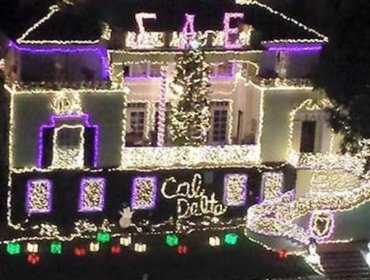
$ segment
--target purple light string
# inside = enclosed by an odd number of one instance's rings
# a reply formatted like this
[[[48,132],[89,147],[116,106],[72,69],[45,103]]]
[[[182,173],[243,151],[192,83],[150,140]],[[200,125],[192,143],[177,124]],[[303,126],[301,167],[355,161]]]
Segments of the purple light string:
[[[108,79],[110,75],[109,74],[109,70],[108,53],[106,48],[99,46],[82,46],[70,45],[56,46],[58,47],[52,46],[31,46],[23,45],[21,46],[9,40],[8,46],[22,52],[41,53],[78,53],[87,52],[99,54],[101,59],[102,67],[102,71],[101,75],[103,79]]]
[[[34,180],[32,179],[27,181],[26,205],[26,209],[28,214],[41,213],[47,213],[51,211],[52,205],[52,184],[50,180],[45,179],[39,180]],[[42,183],[46,184],[47,192],[47,207],[44,209],[36,209],[32,208],[31,202],[32,196],[33,183]]]
[[[290,44],[269,44],[267,45],[268,51],[278,51],[297,52],[314,52],[321,51],[322,49],[322,45],[320,44],[305,44],[294,43]]]
[[[157,177],[155,176],[147,177],[136,177],[133,179],[132,188],[131,208],[134,209],[143,209],[145,210],[154,208],[156,204],[157,188],[158,190],[157,181]],[[140,181],[149,181],[151,182],[153,186],[152,195],[152,201],[146,205],[144,206],[140,206],[136,205],[138,198],[138,190],[140,186]]]
[[[101,177],[85,177],[87,178],[82,178],[80,185],[79,206],[79,212],[90,212],[101,211],[104,209],[105,199],[105,193],[106,179]],[[88,207],[84,205],[84,202],[86,194],[86,184],[90,182],[95,181],[102,182],[102,186],[99,190],[99,205],[94,207]]]
[[[154,80],[159,81],[161,78],[161,76],[146,76],[142,75],[144,76],[127,76],[126,75],[125,80],[129,82],[130,81],[139,81]]]
[[[99,127],[96,125],[91,125],[89,121],[89,116],[86,114],[80,114],[76,115],[55,115],[51,116],[49,122],[47,123],[52,123],[47,125],[42,125],[39,130],[38,153],[37,167],[42,169],[43,149],[44,144],[43,141],[44,129],[48,129],[55,128],[56,126],[56,119],[65,120],[72,120],[70,119],[80,120],[82,119],[85,126],[86,127],[95,129],[94,130],[94,153],[93,166],[95,169],[98,165],[98,153],[99,149],[98,145],[99,135]]]

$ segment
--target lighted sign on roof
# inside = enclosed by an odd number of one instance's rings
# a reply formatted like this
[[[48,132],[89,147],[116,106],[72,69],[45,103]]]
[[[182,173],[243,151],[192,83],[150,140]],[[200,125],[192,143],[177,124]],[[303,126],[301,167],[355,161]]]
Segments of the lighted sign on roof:
[[[131,31],[126,34],[125,39],[125,47],[133,49],[154,49],[166,47],[182,49],[186,47],[190,42],[195,40],[199,42],[202,47],[236,49],[241,49],[249,46],[250,42],[251,34],[254,29],[250,26],[243,26],[243,31],[241,28],[237,27],[236,20],[241,20],[245,17],[243,13],[224,13],[223,24],[224,27],[222,31],[217,30],[197,31],[195,29],[195,15],[189,14],[185,14],[185,21],[181,32],[174,31],[170,35],[163,32],[147,32],[145,28],[145,20],[156,20],[158,16],[154,13],[139,13],[135,15],[136,22],[138,26],[138,32]]]

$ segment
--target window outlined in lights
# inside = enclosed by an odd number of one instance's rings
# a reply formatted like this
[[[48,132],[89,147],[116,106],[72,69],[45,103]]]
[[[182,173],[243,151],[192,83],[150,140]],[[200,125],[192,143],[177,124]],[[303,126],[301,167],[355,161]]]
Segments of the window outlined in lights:
[[[99,212],[104,209],[106,181],[105,178],[99,177],[89,177],[87,178],[82,178],[80,185],[79,203],[78,208],[78,212]]]
[[[52,206],[52,181],[45,179],[32,179],[27,181],[26,205],[26,210],[28,214],[50,213]]]

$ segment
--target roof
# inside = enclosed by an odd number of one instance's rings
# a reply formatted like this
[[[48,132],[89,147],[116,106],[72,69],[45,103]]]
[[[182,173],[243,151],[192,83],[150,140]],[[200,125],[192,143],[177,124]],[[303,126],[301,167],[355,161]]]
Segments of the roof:
[[[328,40],[325,36],[297,21],[288,17],[257,1],[251,0],[235,0],[244,5],[238,5],[232,0],[163,0],[159,1],[139,0],[106,0],[104,1],[95,1],[88,5],[78,6],[67,5],[59,6],[55,5],[50,7],[48,13],[27,30],[18,40],[19,44],[35,40],[70,41],[98,40],[101,35],[101,23],[106,21],[113,30],[128,31],[133,31],[137,30],[135,14],[141,12],[153,12],[157,14],[157,19],[146,22],[147,31],[175,31],[181,29],[185,21],[184,13],[195,14],[195,28],[199,30],[214,29],[223,30],[223,16],[225,12],[243,12],[245,16],[244,22],[253,26],[258,33],[259,41],[274,41],[284,40],[305,41],[309,40],[320,41]]]

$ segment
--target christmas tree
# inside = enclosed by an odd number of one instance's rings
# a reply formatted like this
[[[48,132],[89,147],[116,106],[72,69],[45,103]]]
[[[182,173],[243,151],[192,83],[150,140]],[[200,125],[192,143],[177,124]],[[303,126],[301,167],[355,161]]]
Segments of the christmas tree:
[[[170,136],[172,144],[177,145],[198,146],[206,143],[207,139],[207,134],[210,127],[210,121],[209,90],[210,86],[208,76],[209,70],[208,65],[205,61],[204,54],[198,47],[192,44],[192,48],[187,50],[177,58],[174,79],[172,83],[171,88],[175,95],[171,102],[170,123]]]

